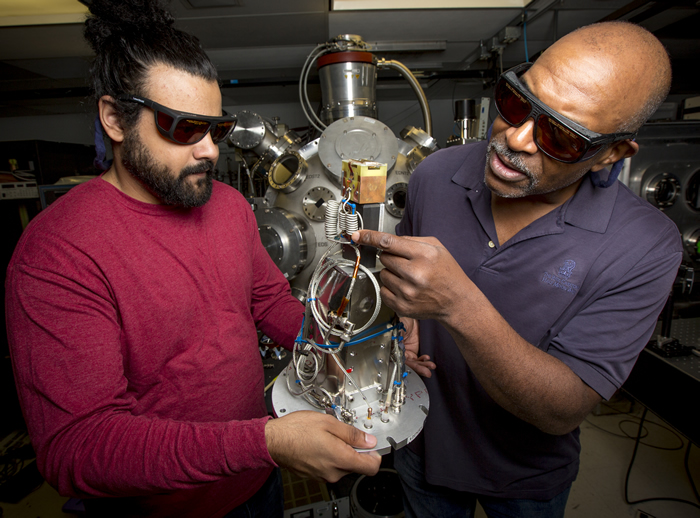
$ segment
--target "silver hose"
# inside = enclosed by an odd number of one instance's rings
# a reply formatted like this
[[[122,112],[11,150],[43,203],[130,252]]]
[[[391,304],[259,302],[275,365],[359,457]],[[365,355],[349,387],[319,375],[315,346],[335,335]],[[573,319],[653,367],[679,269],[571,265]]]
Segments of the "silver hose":
[[[425,128],[425,132],[432,137],[432,121],[431,114],[427,99],[417,79],[407,67],[398,61],[382,59],[378,61],[377,66],[380,68],[387,68],[396,70],[408,81],[411,87],[418,98],[424,120]]]

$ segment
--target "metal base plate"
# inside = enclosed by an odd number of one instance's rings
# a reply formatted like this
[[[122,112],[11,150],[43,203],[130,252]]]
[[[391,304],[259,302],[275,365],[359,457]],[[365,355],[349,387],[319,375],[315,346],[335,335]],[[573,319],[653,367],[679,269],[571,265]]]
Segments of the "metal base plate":
[[[356,395],[350,409],[356,410],[357,418],[354,425],[358,429],[375,436],[377,440],[377,445],[369,450],[358,449],[358,451],[376,451],[382,455],[389,453],[392,448],[399,449],[412,441],[421,431],[429,409],[429,399],[426,387],[418,374],[407,367],[407,375],[404,381],[406,385],[406,400],[399,413],[388,411],[389,421],[385,423],[381,421],[379,410],[379,394],[376,390],[370,389],[363,391],[369,401],[373,416],[371,420],[367,419],[367,406],[362,397]],[[287,385],[287,376],[295,377],[291,362],[279,375],[272,389],[272,404],[274,412],[277,417],[282,417],[292,412],[304,410],[310,410],[322,413],[326,412],[313,406],[302,397],[295,397],[289,391]],[[372,423],[370,428],[365,425]]]

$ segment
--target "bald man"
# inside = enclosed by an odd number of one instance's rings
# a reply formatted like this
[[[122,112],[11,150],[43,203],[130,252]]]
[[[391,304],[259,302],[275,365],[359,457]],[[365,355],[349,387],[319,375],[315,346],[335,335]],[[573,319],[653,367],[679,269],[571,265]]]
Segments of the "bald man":
[[[490,141],[445,149],[424,160],[411,179],[405,216],[397,228],[398,237],[366,230],[355,234],[353,240],[382,248],[382,297],[408,324],[407,357],[411,366],[425,377],[432,405],[421,437],[395,454],[395,464],[404,485],[407,516],[471,517],[478,499],[488,516],[562,517],[579,462],[579,424],[602,399],[609,399],[623,383],[651,335],[674,280],[683,254],[678,230],[668,218],[615,180],[623,159],[636,154],[635,132],[666,97],[670,84],[670,64],[664,48],[652,34],[630,23],[614,22],[586,26],[557,41],[534,63],[523,64],[501,75],[493,97],[498,111]]]

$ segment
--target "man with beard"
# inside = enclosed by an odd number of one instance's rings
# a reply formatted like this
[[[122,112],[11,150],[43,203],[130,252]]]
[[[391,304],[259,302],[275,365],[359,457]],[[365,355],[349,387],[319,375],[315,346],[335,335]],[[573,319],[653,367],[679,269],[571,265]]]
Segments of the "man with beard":
[[[359,453],[353,448],[372,448],[377,439],[317,412],[296,412],[279,419],[269,419],[263,395],[264,376],[258,348],[257,329],[290,349],[301,326],[303,308],[261,244],[254,215],[245,199],[235,190],[211,179],[221,143],[234,125],[234,119],[224,113],[215,69],[195,38],[173,28],[173,19],[160,2],[93,0],[84,33],[97,54],[91,72],[99,112],[97,140],[100,162],[104,159],[102,128],[112,142],[114,162],[100,177],[74,188],[31,222],[18,244],[7,273],[7,316],[10,347],[18,392],[41,474],[63,495],[83,498],[89,516],[216,517],[282,517],[283,495],[278,465],[308,476],[334,481],[350,471],[373,475],[379,469],[380,455]]]
[[[406,516],[472,517],[478,499],[488,516],[531,517],[562,517],[579,462],[579,424],[602,399],[609,399],[623,383],[651,335],[674,280],[683,254],[678,230],[668,218],[615,180],[623,159],[638,151],[633,135],[664,99],[670,87],[670,63],[664,48],[650,32],[627,22],[610,22],[583,27],[553,44],[536,62],[523,64],[502,74],[493,91],[497,115],[489,142],[450,148],[427,157],[411,178],[405,215],[396,230],[402,237],[368,231],[357,232],[352,239],[382,249],[382,300],[404,318],[408,329],[406,362],[425,377],[432,404],[421,437],[395,454],[395,466],[404,485]]]

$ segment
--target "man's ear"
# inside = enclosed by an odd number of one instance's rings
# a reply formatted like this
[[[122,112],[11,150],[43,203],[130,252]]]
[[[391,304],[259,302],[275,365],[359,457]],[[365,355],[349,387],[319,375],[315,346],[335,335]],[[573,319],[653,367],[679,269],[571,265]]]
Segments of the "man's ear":
[[[102,126],[112,142],[122,142],[124,139],[124,131],[121,124],[121,120],[114,103],[115,103],[114,99],[110,96],[103,96],[99,99],[98,106],[99,115]]]
[[[598,161],[591,169],[591,171],[599,171],[609,166],[622,159],[635,155],[639,149],[639,144],[631,140],[625,140],[616,143],[602,154]]]

